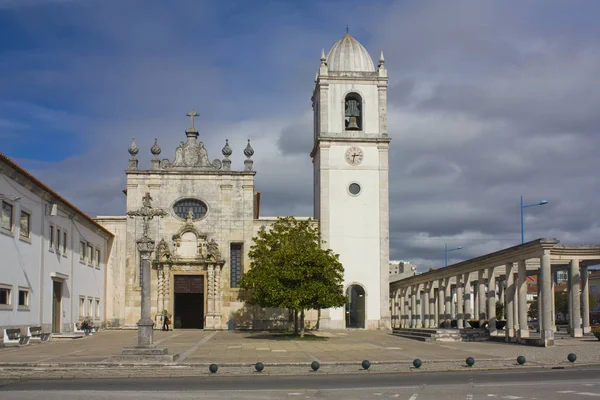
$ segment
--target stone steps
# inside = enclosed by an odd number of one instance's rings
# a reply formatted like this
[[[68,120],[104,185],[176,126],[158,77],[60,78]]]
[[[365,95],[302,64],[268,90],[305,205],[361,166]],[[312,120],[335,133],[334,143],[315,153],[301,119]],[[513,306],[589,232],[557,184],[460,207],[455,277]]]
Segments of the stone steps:
[[[484,329],[437,329],[415,328],[395,328],[393,331],[393,335],[421,341],[431,342],[435,341],[444,342],[456,342],[465,341],[469,342],[474,341],[485,341],[489,340],[489,332]]]

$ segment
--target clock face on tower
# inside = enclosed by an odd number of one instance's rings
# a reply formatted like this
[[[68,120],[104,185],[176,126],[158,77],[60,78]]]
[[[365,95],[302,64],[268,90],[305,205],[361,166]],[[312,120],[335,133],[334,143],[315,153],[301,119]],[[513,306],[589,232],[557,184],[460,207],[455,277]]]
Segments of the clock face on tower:
[[[363,151],[361,148],[357,147],[351,147],[349,148],[348,148],[345,154],[345,158],[347,162],[351,165],[360,165],[363,160],[363,155],[364,157]]]

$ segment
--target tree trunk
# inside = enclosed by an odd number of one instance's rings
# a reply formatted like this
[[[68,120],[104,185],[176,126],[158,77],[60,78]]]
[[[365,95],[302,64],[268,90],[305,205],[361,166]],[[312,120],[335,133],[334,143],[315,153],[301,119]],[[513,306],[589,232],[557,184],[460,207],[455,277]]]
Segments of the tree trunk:
[[[305,315],[304,309],[301,310],[300,319],[300,337],[302,338],[304,337],[305,329],[304,323]]]
[[[321,313],[321,309],[318,309],[318,312],[316,326],[316,330],[319,330],[320,328],[320,321]]]
[[[295,335],[298,335],[299,328],[298,319],[298,314],[297,309],[295,309],[293,310],[294,320],[294,331]]]

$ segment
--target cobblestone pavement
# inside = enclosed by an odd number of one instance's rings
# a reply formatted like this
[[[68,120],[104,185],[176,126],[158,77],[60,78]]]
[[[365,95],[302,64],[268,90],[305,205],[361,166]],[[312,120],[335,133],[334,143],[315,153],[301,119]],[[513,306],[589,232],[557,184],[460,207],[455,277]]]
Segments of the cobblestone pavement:
[[[0,379],[54,379],[128,377],[165,377],[210,375],[207,366],[212,362],[219,365],[218,374],[238,375],[243,374],[257,374],[253,365],[259,361],[265,364],[264,374],[291,375],[316,373],[321,374],[395,372],[416,373],[426,371],[521,368],[542,367],[558,367],[571,368],[577,365],[600,365],[600,341],[593,337],[575,338],[557,338],[555,346],[546,348],[491,342],[440,342],[426,343],[394,336],[388,331],[329,331],[316,333],[322,340],[309,341],[279,340],[276,335],[265,332],[242,332],[234,331],[216,332],[192,330],[155,331],[155,342],[158,347],[167,347],[171,354],[178,353],[180,357],[175,363],[156,365],[118,365],[110,362],[111,356],[120,354],[122,349],[136,345],[137,331],[107,330],[79,339],[64,339],[14,348],[0,348]],[[317,373],[310,369],[311,361],[317,361],[322,365]],[[566,358],[569,353],[577,354],[577,361],[573,366]],[[373,366],[366,372],[361,366],[362,360],[369,360]],[[424,363],[418,371],[411,364],[417,357]],[[528,360],[524,366],[517,365],[516,359],[521,354]],[[476,361],[472,369],[466,366],[465,359],[470,356]]]

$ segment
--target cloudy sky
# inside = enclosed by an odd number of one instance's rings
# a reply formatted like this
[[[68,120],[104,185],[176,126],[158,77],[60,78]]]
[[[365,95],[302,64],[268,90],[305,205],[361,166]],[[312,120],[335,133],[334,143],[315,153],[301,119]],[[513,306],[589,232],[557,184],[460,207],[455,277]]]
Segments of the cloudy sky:
[[[261,214],[312,216],[312,150],[311,93],[322,47],[326,51],[345,34],[345,25],[376,59],[383,48],[390,77],[389,89],[391,258],[413,261],[423,270],[444,265],[444,245],[464,248],[449,254],[451,263],[520,243],[519,197],[523,194],[526,204],[548,199],[548,205],[526,209],[526,240],[554,236],[564,243],[600,243],[598,180],[600,139],[600,2],[593,0],[492,0],[238,1],[80,0],[0,0],[0,150],[91,215],[123,215],[125,202],[123,192],[130,140],[134,136],[140,150],[140,165],[149,168],[150,148],[157,137],[166,157],[171,158],[189,123],[185,113],[193,108],[202,114],[196,121],[211,158],[218,158],[226,137],[234,151],[233,166],[241,170],[246,139],[250,138],[255,151],[256,187],[262,194]]]

